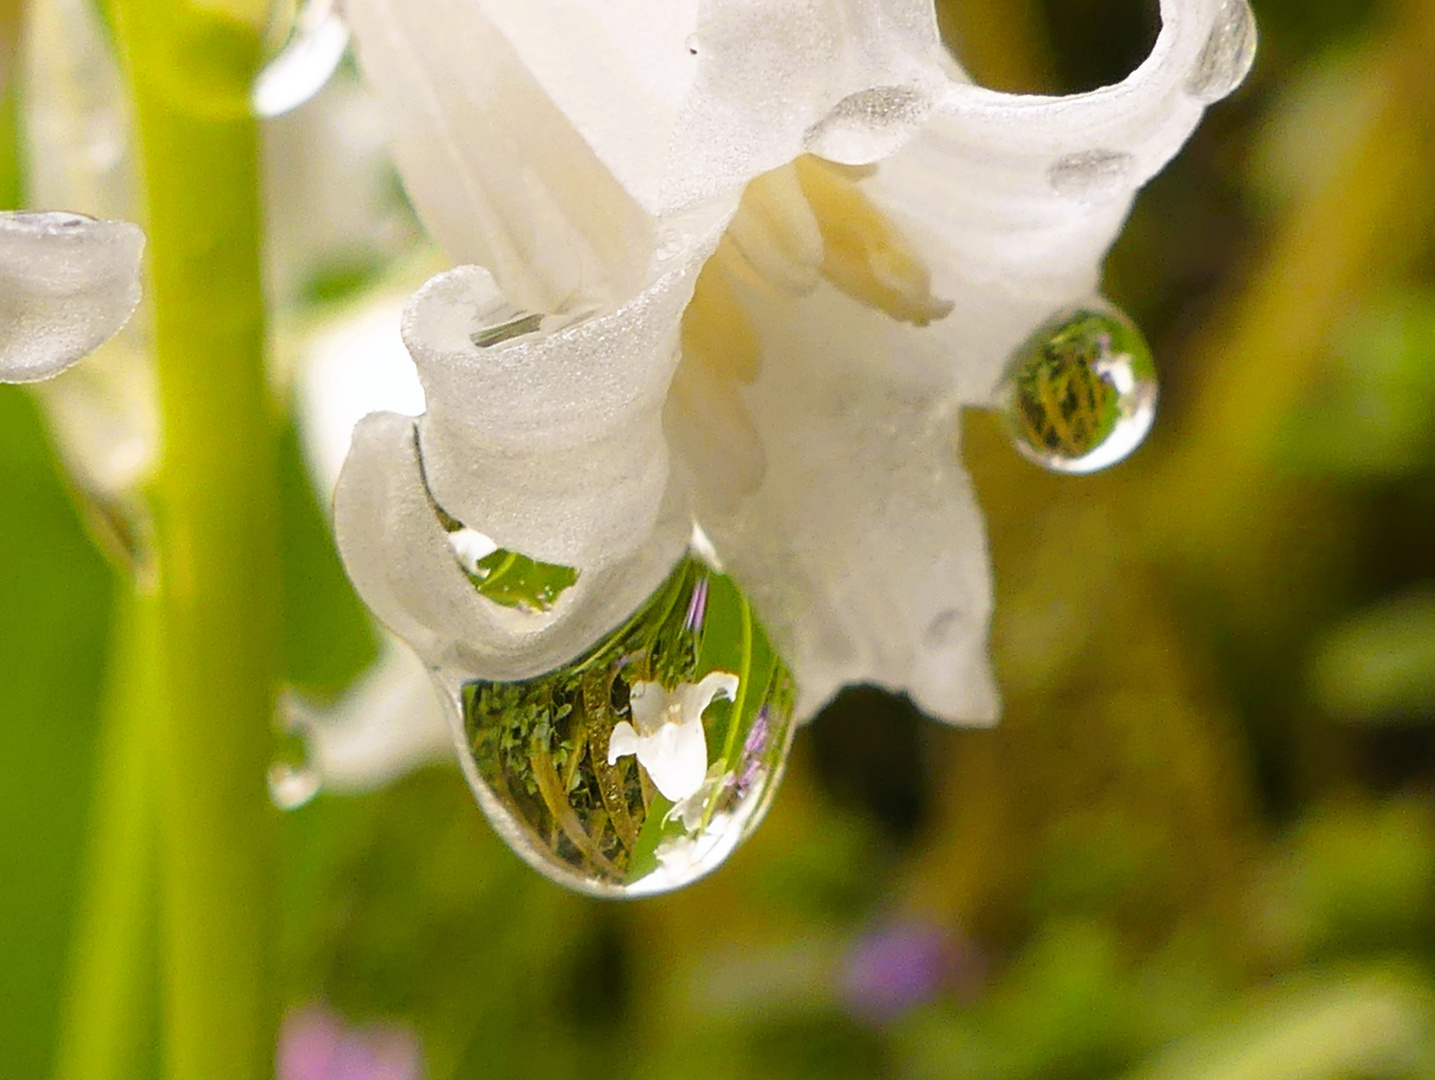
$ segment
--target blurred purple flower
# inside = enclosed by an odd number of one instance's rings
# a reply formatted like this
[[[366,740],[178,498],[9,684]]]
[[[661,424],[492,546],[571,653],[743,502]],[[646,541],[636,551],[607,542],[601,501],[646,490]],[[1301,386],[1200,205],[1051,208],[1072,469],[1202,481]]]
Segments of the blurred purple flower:
[[[859,937],[847,952],[842,968],[841,996],[854,1014],[877,1023],[895,1019],[949,990],[964,998],[974,996],[982,980],[984,964],[973,946],[947,928],[918,918],[904,917],[881,922]]]
[[[396,1024],[351,1026],[325,1006],[313,1005],[290,1013],[281,1029],[277,1054],[276,1080],[421,1080],[423,1073],[422,1056],[415,1033],[406,1026]]]

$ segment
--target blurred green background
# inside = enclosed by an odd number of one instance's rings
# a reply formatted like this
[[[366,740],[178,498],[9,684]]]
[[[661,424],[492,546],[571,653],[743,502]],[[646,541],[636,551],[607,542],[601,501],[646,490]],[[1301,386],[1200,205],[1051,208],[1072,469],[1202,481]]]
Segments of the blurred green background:
[[[488,829],[456,769],[435,766],[372,796],[321,798],[285,818],[284,986],[289,1003],[326,1002],[352,1020],[402,1020],[419,1032],[432,1077],[949,1078],[956,1080],[1350,1080],[1435,1076],[1435,232],[1435,5],[1426,0],[1257,0],[1263,49],[1248,85],[1210,113],[1186,152],[1144,194],[1108,266],[1107,291],[1147,329],[1164,376],[1163,413],[1148,447],[1112,473],[1084,480],[1049,477],[1019,459],[987,416],[969,417],[965,451],[989,519],[997,581],[996,662],[1008,708],[996,731],[941,729],[895,697],[854,688],[800,735],[789,776],[767,823],[719,874],[678,895],[621,906],[567,895],[525,868]],[[34,1080],[51,1069],[82,872],[116,583],[55,463],[35,400],[19,388],[0,390],[0,1078]],[[944,0],[942,27],[979,80],[1007,90],[1071,91],[1118,79],[1144,55],[1156,33],[1155,3],[1144,0]],[[373,654],[371,633],[341,574],[291,434],[286,450],[286,656],[296,686],[334,695]],[[361,288],[361,273],[313,293]]]

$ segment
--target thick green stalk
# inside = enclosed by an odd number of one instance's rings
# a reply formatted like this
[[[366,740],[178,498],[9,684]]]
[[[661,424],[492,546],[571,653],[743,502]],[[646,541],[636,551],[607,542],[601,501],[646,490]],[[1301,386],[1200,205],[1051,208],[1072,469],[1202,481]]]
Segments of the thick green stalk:
[[[57,1080],[136,1080],[141,1075],[153,1019],[153,938],[155,926],[155,808],[152,761],[155,703],[162,694],[159,603],[154,595],[132,590],[117,606],[92,827],[86,895],[77,928],[56,1073]]]
[[[264,308],[260,277],[257,127],[248,109],[248,92],[259,60],[260,28],[177,0],[112,0],[117,35],[132,82],[148,196],[149,257],[163,423],[163,464],[153,487],[166,700],[157,725],[162,1013],[162,1051],[170,1080],[259,1080],[270,1072],[273,1051],[277,817],[267,798],[265,775],[272,753],[271,717],[279,657],[279,569],[274,417],[264,375]]]

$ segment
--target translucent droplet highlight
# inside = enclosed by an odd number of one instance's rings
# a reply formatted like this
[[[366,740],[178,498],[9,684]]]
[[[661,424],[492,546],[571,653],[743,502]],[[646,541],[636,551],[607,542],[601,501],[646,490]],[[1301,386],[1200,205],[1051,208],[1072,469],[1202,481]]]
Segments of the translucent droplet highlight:
[[[716,868],[760,822],[777,788],[791,744],[794,689],[791,677],[734,582],[697,559],[687,556],[643,607],[618,629],[571,664],[541,677],[514,683],[476,681],[463,685],[461,706],[468,749],[482,804],[497,829],[522,857],[552,879],[590,895],[631,897],[664,892],[691,883]]]
[[[866,164],[891,155],[904,144],[926,118],[931,106],[930,96],[908,87],[884,86],[861,91],[844,98],[807,132],[805,148],[821,157],[843,164]]]
[[[1210,103],[1222,99],[1236,89],[1244,80],[1253,64],[1257,49],[1258,33],[1253,12],[1247,0],[1223,0],[1215,18],[1210,35],[1202,50],[1186,87],[1187,92],[1203,102]]]
[[[281,115],[307,102],[325,86],[338,68],[349,44],[349,30],[342,14],[340,0],[305,0],[277,54],[262,68],[253,86],[251,100],[253,111],[258,117],[269,118]]]
[[[1138,327],[1116,309],[1095,305],[1062,312],[1041,326],[1013,356],[1006,371],[1000,393],[1001,408],[1014,446],[1029,461],[1060,474],[1089,474],[1125,460],[1144,440],[1154,421],[1159,390],[1151,351]]]
[[[321,778],[317,771],[306,765],[296,765],[288,763],[277,763],[270,768],[267,778],[270,799],[279,810],[288,812],[299,809],[314,799],[322,788]]]
[[[1099,149],[1064,156],[1052,165],[1048,175],[1049,183],[1057,193],[1082,201],[1103,201],[1116,197],[1129,189],[1131,177],[1136,165],[1136,158],[1130,153]]]

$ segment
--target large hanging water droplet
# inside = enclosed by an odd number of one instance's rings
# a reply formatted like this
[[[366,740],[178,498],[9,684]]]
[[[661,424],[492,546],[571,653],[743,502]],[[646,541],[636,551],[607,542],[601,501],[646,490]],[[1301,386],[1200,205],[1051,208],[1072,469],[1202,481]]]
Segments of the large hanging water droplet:
[[[1214,102],[1230,94],[1244,80],[1252,65],[1256,54],[1258,34],[1254,15],[1247,0],[1224,0],[1216,14],[1210,35],[1202,50],[1186,87],[1188,93],[1206,103]]]
[[[256,116],[267,118],[279,116],[310,100],[326,85],[340,64],[349,43],[349,29],[342,15],[340,0],[305,0],[278,52],[261,70],[252,88],[251,103]]]
[[[999,396],[1012,441],[1023,457],[1054,472],[1085,475],[1112,466],[1130,455],[1144,440],[1154,421],[1158,391],[1155,367],[1149,348],[1138,327],[1116,309],[1091,307],[1064,311],[1041,326],[1012,356]]]
[[[617,630],[569,665],[542,676],[516,683],[470,682],[462,688],[463,720],[481,803],[498,830],[520,855],[549,877],[580,891],[603,896],[642,896],[682,887],[716,868],[759,823],[775,793],[791,743],[794,690],[790,676],[732,580],[688,556],[641,609]]]

